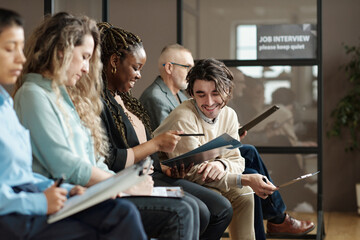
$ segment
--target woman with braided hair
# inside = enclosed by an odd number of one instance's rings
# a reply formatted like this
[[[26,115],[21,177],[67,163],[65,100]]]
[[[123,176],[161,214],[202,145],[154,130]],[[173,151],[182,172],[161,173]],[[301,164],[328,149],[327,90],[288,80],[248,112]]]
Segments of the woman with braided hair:
[[[98,24],[101,37],[101,45],[102,53],[104,90],[103,95],[104,107],[101,117],[108,134],[110,153],[106,161],[110,169],[116,172],[121,170],[149,156],[154,160],[154,172],[152,175],[156,186],[167,185],[182,186],[186,193],[184,200],[196,205],[194,209],[198,208],[200,215],[200,239],[219,239],[232,219],[232,210],[231,205],[228,200],[208,189],[183,179],[176,179],[168,177],[162,173],[161,167],[156,152],[160,151],[165,152],[172,152],[180,138],[177,131],[169,131],[151,139],[152,132],[150,126],[149,118],[144,108],[138,100],[131,95],[131,89],[141,77],[141,71],[146,61],[146,54],[141,39],[134,34],[123,29],[115,27],[108,23],[104,22]]]

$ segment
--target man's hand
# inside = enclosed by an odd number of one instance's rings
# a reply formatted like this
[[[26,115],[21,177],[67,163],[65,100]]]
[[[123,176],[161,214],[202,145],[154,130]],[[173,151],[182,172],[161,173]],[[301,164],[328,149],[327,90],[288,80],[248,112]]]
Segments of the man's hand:
[[[177,131],[171,130],[157,136],[151,140],[155,141],[157,148],[158,151],[167,152],[172,152],[175,148],[178,142],[181,138],[181,137],[177,135],[183,133],[183,131]]]
[[[198,174],[203,174],[202,179],[202,181],[207,182],[219,181],[225,174],[226,173],[224,167],[222,163],[218,161],[214,161],[212,162],[204,162],[200,167],[198,171]]]
[[[69,194],[70,196],[81,195],[86,191],[86,188],[79,185],[77,185],[71,189]]]
[[[244,140],[243,139],[243,137],[244,139],[247,134],[247,131],[243,131],[245,132],[240,136],[238,137],[240,137],[240,141]]]
[[[275,191],[279,189],[273,185],[265,176],[258,174],[243,174],[241,178],[241,181],[242,185],[251,187],[255,193],[257,195],[261,198],[265,199]]]
[[[51,214],[55,213],[61,209],[64,205],[64,204],[67,199],[66,194],[67,196],[67,190],[62,188],[56,187],[56,183],[53,184],[55,185],[53,185],[44,191],[45,196],[46,196],[48,208],[47,209],[47,214]]]

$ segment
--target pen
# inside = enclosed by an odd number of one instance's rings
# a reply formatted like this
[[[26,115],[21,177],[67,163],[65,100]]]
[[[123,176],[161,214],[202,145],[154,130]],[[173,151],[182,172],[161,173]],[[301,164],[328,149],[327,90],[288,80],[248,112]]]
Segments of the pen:
[[[251,192],[240,194],[240,196],[244,196],[254,194],[256,192],[253,191]]]
[[[197,134],[178,134],[178,136],[205,136],[205,134],[204,133],[201,133]]]
[[[61,178],[57,179],[56,183],[56,187],[61,187],[59,186],[63,183],[64,179],[63,177],[59,177]]]
[[[274,206],[274,204],[272,200],[271,195],[268,195],[268,198],[272,206]],[[267,183],[267,180],[265,176],[263,176],[262,180],[266,183]]]

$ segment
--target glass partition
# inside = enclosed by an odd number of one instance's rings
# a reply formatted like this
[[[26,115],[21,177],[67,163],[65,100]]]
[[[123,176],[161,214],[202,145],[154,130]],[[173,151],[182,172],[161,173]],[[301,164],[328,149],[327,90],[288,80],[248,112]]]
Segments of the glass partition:
[[[316,37],[315,27],[317,23],[317,0],[230,0],[226,1],[210,0],[184,0],[183,15],[183,44],[193,52],[194,58],[199,59],[213,57],[219,59],[257,59],[253,52],[257,45],[257,26],[301,26],[297,31],[311,31],[313,37]],[[296,39],[286,39],[289,41],[305,41],[306,39],[297,37]],[[188,32],[193,32],[195,28],[197,34],[185,34]],[[283,36],[281,42],[286,40]],[[293,27],[289,28],[293,32]],[[297,46],[298,48],[303,46]]]
[[[262,154],[262,158],[266,166],[275,185],[280,185],[305,174],[312,173],[317,171],[317,166],[318,156],[315,154]],[[317,193],[318,175],[299,181],[279,189],[282,197],[287,206],[287,211],[306,212],[315,212],[317,208]]]
[[[247,132],[249,133],[243,140],[243,142],[258,146],[294,146],[313,147],[317,146],[317,79],[317,66],[255,66],[253,67],[232,67],[230,68],[234,74],[234,81],[235,85],[233,94],[233,98],[229,101],[228,105],[236,111],[239,119],[239,123],[243,125],[255,118],[273,105],[277,105],[280,109]]]

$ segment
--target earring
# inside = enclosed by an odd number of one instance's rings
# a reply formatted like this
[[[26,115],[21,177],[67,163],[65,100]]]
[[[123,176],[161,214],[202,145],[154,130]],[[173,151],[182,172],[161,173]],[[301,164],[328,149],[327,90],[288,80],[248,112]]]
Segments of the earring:
[[[113,67],[111,70],[112,74],[116,74],[117,70],[116,67]]]

